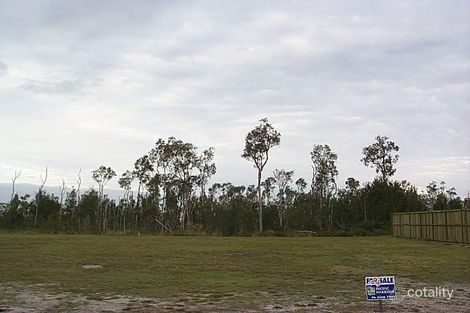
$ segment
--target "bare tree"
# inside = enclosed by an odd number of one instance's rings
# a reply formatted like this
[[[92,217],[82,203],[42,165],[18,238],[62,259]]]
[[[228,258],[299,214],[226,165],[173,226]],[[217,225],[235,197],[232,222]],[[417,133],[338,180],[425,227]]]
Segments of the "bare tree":
[[[41,172],[40,176],[41,184],[40,184],[38,192],[36,196],[36,206],[34,222],[34,227],[36,227],[37,223],[38,214],[39,210],[39,205],[40,199],[42,196],[42,194],[43,190],[48,178],[48,169],[47,164],[45,168],[45,173],[43,177],[43,172]]]
[[[82,181],[81,176],[81,168],[80,168],[77,175],[77,184],[76,195],[77,199],[76,203],[78,204],[80,200],[80,189]]]
[[[63,208],[63,202],[66,188],[66,184],[64,179],[62,179],[62,184],[60,188],[60,205],[59,218],[59,222],[60,222],[62,218]]]
[[[20,172],[15,171],[15,174],[13,179],[12,180],[12,192],[10,202],[12,201],[15,195],[15,188],[16,180],[21,176],[22,170],[18,171]]]
[[[76,209],[77,211],[78,209],[78,208],[80,200],[80,189],[82,181],[81,174],[81,168],[80,168],[77,175],[77,187],[75,195],[76,197],[75,204],[72,208],[71,217],[72,226],[73,225],[73,221]],[[80,213],[78,216],[78,231],[80,231],[80,226],[81,222],[80,217]]]

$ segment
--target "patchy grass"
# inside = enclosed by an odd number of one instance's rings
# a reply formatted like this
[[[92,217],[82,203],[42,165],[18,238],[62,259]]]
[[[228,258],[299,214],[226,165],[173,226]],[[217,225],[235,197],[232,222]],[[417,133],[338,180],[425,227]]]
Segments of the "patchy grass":
[[[417,282],[431,286],[441,286],[448,284],[470,285],[470,250],[467,246],[384,237],[345,237],[341,238],[317,237],[302,238],[270,237],[192,237],[61,235],[0,234],[0,284],[47,284],[44,288],[56,292],[65,292],[83,295],[92,300],[100,300],[111,295],[123,295],[146,298],[142,303],[150,304],[152,299],[171,299],[180,304],[191,302],[210,305],[223,301],[228,307],[241,309],[254,308],[262,302],[273,304],[271,309],[286,306],[285,301],[294,299],[301,308],[335,297],[347,299],[355,306],[361,307],[364,301],[363,282],[366,275],[397,275],[397,281]],[[82,265],[101,265],[103,268],[85,269]]]

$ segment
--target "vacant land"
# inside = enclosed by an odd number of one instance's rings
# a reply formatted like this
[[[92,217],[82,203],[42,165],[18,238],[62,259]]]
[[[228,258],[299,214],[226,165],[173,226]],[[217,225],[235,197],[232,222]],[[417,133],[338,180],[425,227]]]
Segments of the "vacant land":
[[[203,237],[121,236],[0,234],[0,311],[13,312],[33,312],[42,310],[49,312],[75,311],[80,312],[110,311],[167,312],[208,312],[232,311],[249,312],[262,311],[285,312],[296,311],[300,312],[375,311],[376,305],[364,301],[364,275],[397,275],[398,299],[385,307],[393,311],[437,311],[462,312],[470,306],[470,250],[468,246],[382,237],[322,238],[275,238],[255,237],[245,238]],[[455,289],[453,299],[419,299],[404,297],[408,288],[432,287],[437,286]]]

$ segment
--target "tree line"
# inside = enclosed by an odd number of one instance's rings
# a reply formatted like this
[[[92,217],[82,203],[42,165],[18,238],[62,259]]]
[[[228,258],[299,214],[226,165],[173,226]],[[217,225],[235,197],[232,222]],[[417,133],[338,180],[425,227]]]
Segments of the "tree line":
[[[418,193],[417,188],[406,181],[392,181],[399,158],[399,146],[385,136],[377,136],[374,142],[362,150],[363,157],[360,161],[366,166],[375,168],[377,175],[373,181],[362,183],[350,176],[342,188],[338,186],[337,154],[327,144],[314,144],[310,153],[311,177],[294,179],[294,169],[275,169],[272,174],[263,179],[264,170],[273,148],[281,144],[281,134],[264,118],[246,136],[244,149],[241,156],[253,164],[257,172],[257,183],[246,186],[233,184],[229,182],[208,184],[217,169],[213,161],[215,151],[213,147],[200,151],[196,146],[173,137],[158,140],[149,152],[136,160],[132,170],[127,170],[118,177],[115,171],[109,166],[101,166],[91,173],[98,187],[81,192],[81,171],[77,176],[77,184],[68,191],[63,181],[59,196],[46,192],[47,166],[41,177],[41,183],[35,195],[18,195],[15,191],[15,183],[22,173],[16,171],[13,179],[11,200],[0,214],[0,227],[12,229],[30,229],[49,232],[88,233],[121,232],[128,233],[199,233],[225,235],[246,235],[261,233],[287,234],[291,233],[352,234],[384,233],[389,229],[392,212],[452,209],[462,208],[463,204],[453,188],[447,188],[445,183],[430,182],[425,193]],[[105,186],[113,179],[117,179],[123,195],[116,201],[105,194]]]

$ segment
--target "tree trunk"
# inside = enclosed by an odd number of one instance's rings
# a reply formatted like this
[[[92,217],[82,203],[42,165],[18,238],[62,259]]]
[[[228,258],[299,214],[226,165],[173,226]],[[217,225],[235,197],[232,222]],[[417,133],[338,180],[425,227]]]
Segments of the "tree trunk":
[[[322,187],[320,187],[319,200],[319,209],[318,226],[318,230],[320,233],[322,229],[322,225],[323,209],[323,192]]]
[[[331,199],[328,199],[329,215],[329,222],[330,230],[334,229],[333,228],[333,207],[331,203]]]
[[[261,234],[263,230],[262,215],[262,206],[261,187],[261,178],[262,172],[259,168],[258,173],[258,195],[259,213],[259,231]]]
[[[38,215],[39,201],[39,196],[38,198],[35,209],[34,225],[35,228],[37,224]]]
[[[15,195],[15,185],[16,181],[20,176],[22,172],[21,169],[18,174],[15,170],[15,175],[12,181],[12,192],[10,200],[10,204],[13,199]]]
[[[367,220],[367,206],[366,199],[368,198],[364,197],[364,206],[363,204],[364,211],[363,209],[364,213],[364,222],[368,221]]]
[[[137,200],[134,212],[134,231],[137,232],[138,224],[138,216],[140,212],[139,209],[141,198],[141,194],[140,196],[142,184],[140,181],[139,183],[137,196]]]

